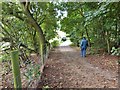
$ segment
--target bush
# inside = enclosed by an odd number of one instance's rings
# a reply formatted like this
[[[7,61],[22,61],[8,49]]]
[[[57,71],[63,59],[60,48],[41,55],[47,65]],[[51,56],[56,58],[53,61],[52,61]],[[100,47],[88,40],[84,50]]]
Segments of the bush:
[[[120,47],[116,49],[115,47],[112,47],[111,53],[112,55],[116,55],[119,56],[120,54]]]
[[[55,40],[51,43],[52,47],[55,47],[59,45],[59,41]]]

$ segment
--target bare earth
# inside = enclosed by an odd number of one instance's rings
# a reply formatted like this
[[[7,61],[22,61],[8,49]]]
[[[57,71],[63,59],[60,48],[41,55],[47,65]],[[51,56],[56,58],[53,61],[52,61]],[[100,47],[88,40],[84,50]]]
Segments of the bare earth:
[[[86,55],[88,56],[84,58],[80,57],[80,51],[74,48],[72,48],[68,46],[61,46],[51,51],[49,58],[46,62],[46,63],[42,77],[38,87],[41,88],[47,86],[51,88],[118,88],[118,65],[117,60],[118,58],[114,56],[106,55],[107,56],[100,55],[102,56],[96,55]]]

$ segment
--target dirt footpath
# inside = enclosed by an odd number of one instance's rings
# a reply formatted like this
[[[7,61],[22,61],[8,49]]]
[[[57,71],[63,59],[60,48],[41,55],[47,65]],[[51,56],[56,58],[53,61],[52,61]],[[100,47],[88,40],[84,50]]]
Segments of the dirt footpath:
[[[79,51],[68,46],[62,46],[55,49],[56,50],[51,51],[49,59],[47,60],[43,75],[42,74],[42,79],[39,84],[39,88],[45,87],[46,86],[52,88],[118,88],[118,67],[116,58],[114,56],[112,59],[108,60],[103,60],[103,57],[91,56],[90,55],[85,58],[80,57],[80,53]],[[107,67],[105,63],[111,62],[112,60],[112,64],[108,64],[108,66]],[[103,65],[99,64],[101,63],[102,61]],[[100,63],[98,63],[98,61],[99,60]],[[92,61],[96,61],[94,62]],[[112,67],[114,68],[111,68]]]

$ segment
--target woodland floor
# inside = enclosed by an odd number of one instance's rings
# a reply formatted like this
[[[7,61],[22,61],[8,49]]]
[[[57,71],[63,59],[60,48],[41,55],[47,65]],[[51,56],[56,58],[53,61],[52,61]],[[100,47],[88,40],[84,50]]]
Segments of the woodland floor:
[[[60,46],[51,51],[49,58],[46,62],[46,63],[43,74],[42,75],[41,80],[38,87],[41,88],[47,86],[51,88],[118,88],[118,57],[113,56],[109,55],[88,55],[87,53],[87,57],[84,58],[80,57],[80,53],[79,49],[68,47],[70,46]]]

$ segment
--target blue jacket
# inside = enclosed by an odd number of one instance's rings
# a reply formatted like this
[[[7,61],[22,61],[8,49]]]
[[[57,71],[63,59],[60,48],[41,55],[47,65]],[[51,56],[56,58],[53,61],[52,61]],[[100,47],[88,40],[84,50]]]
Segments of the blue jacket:
[[[88,45],[88,41],[86,39],[82,39],[80,43],[80,47],[83,49],[86,49]]]

